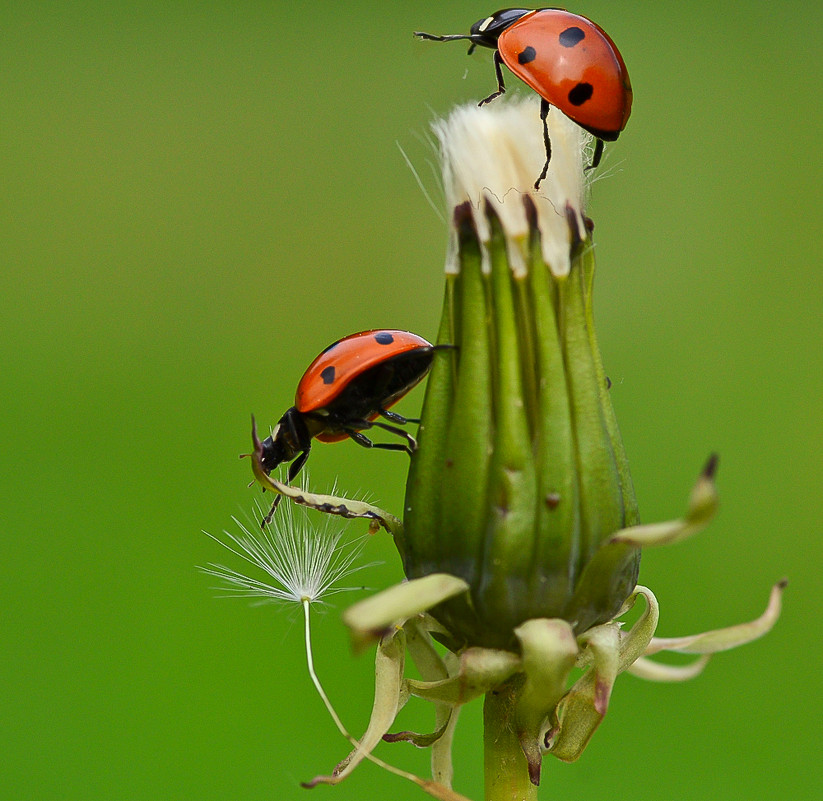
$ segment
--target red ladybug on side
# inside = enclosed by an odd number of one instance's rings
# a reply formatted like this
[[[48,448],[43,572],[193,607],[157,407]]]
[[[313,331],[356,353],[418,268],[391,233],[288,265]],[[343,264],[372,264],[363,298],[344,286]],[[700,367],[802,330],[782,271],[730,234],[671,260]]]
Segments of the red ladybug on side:
[[[614,141],[625,127],[631,111],[632,91],[625,63],[611,38],[591,20],[558,8],[528,9],[511,8],[500,10],[472,25],[470,34],[439,36],[416,31],[414,36],[433,41],[470,40],[469,55],[479,45],[495,49],[494,59],[498,90],[481,101],[480,106],[505,92],[502,68],[503,63],[541,97],[541,115],[547,158],[543,170],[535,183],[535,190],[546,176],[551,157],[551,145],[548,132],[547,117],[550,107],[555,106],[596,138],[595,153],[589,170],[600,164],[604,141]]]
[[[283,462],[291,462],[288,472],[289,483],[295,478],[308,459],[313,438],[323,442],[336,442],[349,438],[364,447],[413,452],[417,443],[409,433],[397,426],[418,421],[387,411],[424,378],[431,368],[437,347],[412,332],[380,329],[352,334],[331,344],[311,363],[298,384],[294,406],[285,412],[268,438],[262,442],[261,464],[267,475]],[[377,427],[403,438],[403,443],[375,443],[361,431]],[[269,521],[281,497],[277,496],[264,524]],[[392,425],[376,420],[379,415],[397,425]]]

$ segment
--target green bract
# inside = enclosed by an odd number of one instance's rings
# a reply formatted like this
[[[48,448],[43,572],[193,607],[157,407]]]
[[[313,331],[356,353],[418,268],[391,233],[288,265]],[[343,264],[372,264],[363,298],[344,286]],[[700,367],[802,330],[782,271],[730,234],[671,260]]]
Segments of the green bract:
[[[468,202],[455,210],[460,271],[448,276],[439,341],[457,346],[436,360],[429,383],[416,452],[408,481],[402,545],[405,573],[412,578],[442,571],[465,579],[470,592],[431,610],[453,636],[452,646],[515,647],[515,628],[530,618],[555,617],[569,621],[577,633],[613,617],[636,585],[640,553],[634,545],[609,541],[614,533],[638,522],[635,498],[594,334],[591,300],[594,252],[572,213],[566,215],[569,273],[557,275],[543,261],[541,238],[531,196],[512,196],[507,202],[525,204],[530,227],[526,238],[508,240],[493,205],[485,201],[480,212],[488,218],[489,242],[480,241]],[[515,275],[507,253],[519,247],[522,269]],[[489,271],[483,269],[483,249],[488,249]]]

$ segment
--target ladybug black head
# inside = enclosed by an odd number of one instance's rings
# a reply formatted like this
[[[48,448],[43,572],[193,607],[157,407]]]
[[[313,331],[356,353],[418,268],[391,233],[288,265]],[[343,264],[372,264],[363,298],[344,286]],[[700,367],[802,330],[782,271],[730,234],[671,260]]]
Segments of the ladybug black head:
[[[482,19],[472,25],[469,38],[472,43],[469,53],[478,45],[497,49],[497,41],[501,33],[522,17],[535,9],[508,8],[497,11],[492,15]]]
[[[285,453],[284,444],[277,436],[278,432],[276,429],[274,436],[270,436],[261,442],[261,454],[260,461],[266,474],[270,474],[278,465],[287,460]]]
[[[497,49],[499,36],[509,27],[524,16],[534,11],[535,9],[508,8],[497,11],[492,15],[482,19],[472,25],[470,34],[447,35],[443,36],[430,34],[416,31],[414,35],[426,40],[443,41],[467,40],[471,42],[468,52],[470,56],[477,46],[482,46]]]
[[[292,406],[281,418],[271,435],[262,441],[260,461],[264,471],[268,474],[283,462],[291,461],[299,453],[308,449],[311,438],[307,431],[305,423],[297,409]]]

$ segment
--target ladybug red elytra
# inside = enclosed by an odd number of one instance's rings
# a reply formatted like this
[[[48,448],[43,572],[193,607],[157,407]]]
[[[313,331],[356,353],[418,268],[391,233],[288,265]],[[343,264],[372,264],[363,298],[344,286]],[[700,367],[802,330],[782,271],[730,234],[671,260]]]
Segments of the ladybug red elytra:
[[[552,156],[546,116],[553,105],[596,138],[595,152],[589,170],[600,164],[604,141],[614,141],[625,127],[631,111],[632,91],[626,67],[621,55],[609,36],[591,20],[559,8],[525,9],[508,7],[472,25],[470,34],[439,36],[416,31],[414,36],[433,41],[470,40],[469,55],[479,45],[495,49],[494,59],[498,89],[479,103],[483,105],[505,92],[502,68],[503,63],[541,97],[541,115],[547,157],[545,165],[535,184],[536,190],[545,176]]]
[[[306,370],[297,387],[295,405],[285,412],[269,437],[261,443],[261,466],[267,475],[281,463],[292,461],[287,474],[291,483],[308,459],[313,438],[323,442],[336,442],[349,438],[364,447],[413,452],[417,443],[409,433],[397,426],[419,421],[387,411],[424,378],[431,368],[436,350],[447,346],[435,346],[416,334],[401,330],[379,329],[352,334],[335,342],[322,351]],[[403,438],[404,443],[375,443],[361,432],[375,426]],[[270,520],[281,496],[277,496],[264,524]],[[380,416],[398,425],[390,425],[375,419]]]

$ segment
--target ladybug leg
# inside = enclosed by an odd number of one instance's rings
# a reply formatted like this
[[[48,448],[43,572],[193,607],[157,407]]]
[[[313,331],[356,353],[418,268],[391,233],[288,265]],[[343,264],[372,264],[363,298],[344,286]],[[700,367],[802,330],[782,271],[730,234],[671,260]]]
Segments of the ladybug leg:
[[[342,429],[348,434],[348,436],[362,446],[372,448],[379,448],[389,450],[404,450],[410,455],[416,450],[417,444],[416,440],[405,430],[376,421],[367,421],[366,420],[353,422],[350,427]],[[408,444],[385,443],[374,443],[360,432],[371,427],[377,427],[404,438]]]
[[[417,448],[417,443],[414,437],[404,430],[395,426],[388,425],[378,421],[371,421],[369,426],[377,427],[401,437],[405,439],[408,443],[407,448],[410,454]]]
[[[270,523],[283,496],[277,494],[268,512],[261,522],[261,529],[265,529],[266,526]]]
[[[545,99],[541,99],[540,115],[543,125],[543,132],[544,144],[546,152],[546,161],[540,175],[534,185],[534,189],[538,190],[541,182],[546,177],[551,159],[551,143],[548,131],[547,118],[551,106]]]
[[[376,443],[358,431],[349,431],[348,434],[351,439],[363,447],[396,451],[404,451],[411,455],[412,451],[407,445],[398,443]]]
[[[604,150],[604,140],[597,138],[595,140],[595,148],[591,164],[585,168],[585,171],[595,169],[600,164]]]
[[[495,70],[498,83],[498,89],[494,92],[479,102],[479,107],[491,101],[506,92],[506,90],[502,70],[502,59],[498,50],[495,50],[494,57]]]
[[[406,418],[396,413],[385,410],[382,410],[378,413],[383,417],[393,422],[403,425],[410,423],[417,424],[421,422],[419,418]]]
[[[288,471],[288,482],[291,483],[300,471],[308,458],[310,451],[310,447],[300,453],[299,455],[291,464]]]
[[[307,448],[290,464],[288,472],[288,482],[290,485],[304,465],[310,453],[310,448]],[[278,494],[274,499],[271,508],[261,522],[261,528],[265,528],[270,523],[283,496]]]
[[[297,411],[293,409],[283,417],[282,422],[286,425],[290,442],[296,446],[295,450],[300,448],[300,443],[307,439],[310,443],[310,438],[305,432],[305,424],[302,425],[304,432],[298,431],[298,422],[303,422],[297,414],[291,413]],[[304,457],[300,462],[300,467],[305,461]],[[307,447],[304,453],[308,453],[309,448]]]

